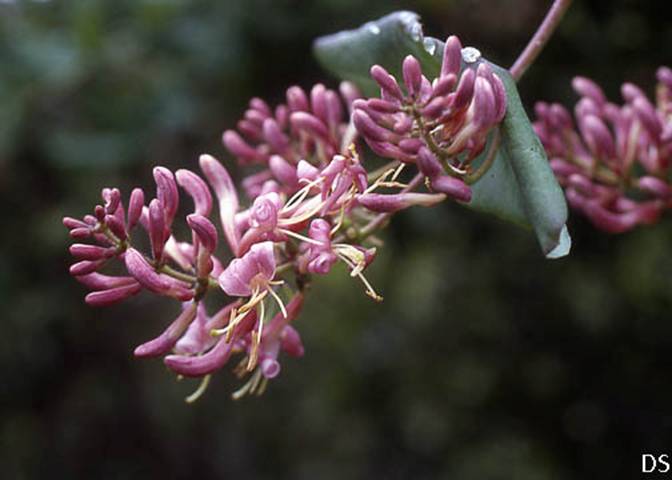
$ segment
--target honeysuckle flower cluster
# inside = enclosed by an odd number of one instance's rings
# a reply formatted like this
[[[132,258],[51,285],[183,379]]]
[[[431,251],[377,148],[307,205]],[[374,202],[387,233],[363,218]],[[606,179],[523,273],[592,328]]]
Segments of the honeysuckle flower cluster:
[[[609,102],[599,86],[587,78],[575,77],[572,84],[574,89],[581,97],[574,109],[575,124],[567,110],[559,104],[537,103],[535,108],[537,117],[534,127],[548,153],[552,168],[564,189],[569,205],[581,212],[597,227],[607,232],[618,233],[630,230],[637,226],[655,223],[663,212],[672,206],[671,168],[672,164],[672,69],[662,67],[657,72],[656,102],[650,101],[641,89],[630,83],[623,84],[620,90],[625,103],[619,105]]]
[[[272,108],[261,99],[253,99],[236,129],[224,131],[222,142],[242,166],[255,168],[241,183],[248,200],[242,199],[227,169],[214,156],[202,155],[199,159],[201,175],[184,168],[173,172],[163,167],[154,168],[155,196],[135,187],[125,204],[118,188],[103,188],[101,204],[81,219],[66,217],[63,222],[76,242],[69,249],[76,261],[69,270],[73,276],[91,290],[84,300],[91,306],[108,306],[145,291],[179,301],[179,313],[161,334],[135,348],[136,357],[162,357],[166,366],[182,377],[202,377],[201,386],[186,400],[195,401],[207,387],[211,375],[237,357],[234,374],[247,379],[233,397],[264,392],[268,380],[279,375],[281,356],[300,357],[305,351],[299,334],[292,324],[301,311],[306,287],[312,275],[325,275],[341,262],[373,300],[383,300],[366,277],[365,270],[374,261],[379,240],[372,236],[393,212],[413,206],[432,206],[450,197],[468,201],[471,192],[460,176],[469,170],[469,162],[482,150],[488,133],[503,117],[507,101],[500,79],[485,65],[461,71],[462,47],[454,36],[448,40],[441,76],[431,82],[421,74],[419,63],[411,56],[404,61],[404,94],[392,76],[375,66],[371,76],[381,85],[382,99],[361,99],[355,86],[343,82],[338,93],[318,84],[307,93],[299,87],[288,88],[285,103]],[[365,150],[357,143],[361,134],[374,151],[395,161],[382,168],[368,170],[361,160]],[[188,238],[178,238],[174,229],[180,205],[180,187],[191,201],[194,210],[185,217]],[[420,171],[409,183],[402,182],[402,169],[407,163],[415,163]],[[426,178],[433,192],[413,191]],[[114,263],[123,266],[125,274],[109,273]],[[219,218],[212,215],[216,203]]]
[[[478,62],[481,54],[474,48],[463,49],[458,37],[450,36],[446,42],[439,76],[431,81],[423,74],[419,61],[410,55],[405,58],[402,68],[404,89],[383,67],[377,65],[372,67],[371,75],[381,88],[381,98],[354,101],[352,121],[372,150],[379,155],[406,163],[414,163],[426,177],[432,189],[464,202],[471,201],[471,191],[465,180],[472,170],[472,161],[483,151],[489,134],[502,120],[506,112],[507,98],[503,83],[486,62]],[[468,68],[462,69],[463,59]]]

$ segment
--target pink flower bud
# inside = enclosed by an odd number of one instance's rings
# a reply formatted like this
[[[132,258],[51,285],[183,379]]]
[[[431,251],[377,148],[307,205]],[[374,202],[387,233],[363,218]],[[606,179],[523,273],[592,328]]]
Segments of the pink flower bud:
[[[446,199],[446,195],[442,194],[406,193],[392,194],[386,194],[368,193],[357,197],[358,203],[368,209],[375,212],[393,212],[413,206],[423,206],[428,207],[433,206]]]
[[[69,229],[82,228],[89,228],[88,224],[80,220],[70,217],[64,217],[62,221],[64,226]]]
[[[311,110],[313,115],[325,124],[329,123],[328,122],[327,104],[326,93],[326,88],[321,84],[315,84],[311,90],[310,96]]]
[[[329,133],[324,123],[312,114],[305,112],[295,112],[290,115],[290,123],[295,129],[304,131],[315,136],[324,141],[329,141]]]
[[[344,81],[340,83],[339,88],[340,93],[345,102],[348,107],[348,110],[351,110],[352,105],[355,100],[361,97],[361,93],[354,83],[348,81]]]
[[[343,118],[343,108],[341,102],[341,100],[336,92],[332,90],[327,90],[325,93],[327,112],[327,118],[326,122],[330,129],[334,130],[338,127],[341,122]]]
[[[467,107],[471,101],[473,96],[475,83],[476,79],[476,75],[474,71],[470,69],[464,71],[461,77],[453,98],[452,105],[452,109],[458,111]]]
[[[133,229],[139,220],[141,215],[144,204],[144,194],[143,190],[139,188],[134,188],[130,196],[128,210],[127,227],[129,232]]]
[[[463,202],[470,202],[472,194],[470,187],[460,179],[446,175],[440,175],[430,179],[432,189],[438,192],[444,193],[448,196],[456,200]]]
[[[309,110],[309,104],[308,99],[305,92],[301,88],[297,86],[293,86],[288,89],[286,95],[287,104],[291,112],[299,112],[297,111],[305,112]]]
[[[251,146],[234,130],[228,130],[223,133],[222,140],[223,144],[231,154],[235,156],[241,163],[245,164],[255,162],[263,159],[255,149]]]
[[[126,240],[127,236],[126,229],[122,221],[116,216],[107,214],[104,221],[107,226],[114,235],[121,240]]]
[[[282,350],[286,352],[289,356],[294,357],[302,357],[304,354],[304,347],[299,334],[291,325],[287,325],[284,329],[282,333],[281,340],[281,346]]]
[[[166,228],[169,229],[177,212],[179,204],[179,197],[176,183],[172,172],[166,168],[162,167],[155,167],[153,171],[154,178],[157,185],[157,196],[164,208]]]
[[[290,142],[288,137],[281,130],[277,122],[272,118],[267,118],[263,124],[263,133],[265,141],[268,143],[275,152],[282,154],[289,148]]]
[[[638,179],[638,187],[642,190],[652,195],[665,200],[672,198],[672,189],[668,183],[656,177],[650,176],[644,176]]]
[[[441,77],[435,80],[434,85],[432,91],[432,97],[442,97],[447,95],[452,92],[455,87],[457,83],[457,76],[452,73]]]
[[[196,316],[197,307],[196,303],[191,303],[183,309],[181,313],[162,334],[154,339],[143,344],[137,347],[134,352],[134,356],[144,358],[149,357],[153,357],[165,354],[173,347],[179,338],[184,332]]]
[[[320,173],[319,169],[309,163],[305,160],[300,160],[297,166],[297,176],[299,180],[304,180],[313,181],[318,178]]]
[[[475,83],[473,101],[472,99],[473,116],[472,121],[477,128],[485,128],[494,123],[497,114],[496,109],[497,107],[493,89],[490,83],[484,77],[477,77]]]
[[[460,72],[462,57],[461,53],[462,47],[460,40],[455,36],[450,36],[446,41],[444,49],[443,57],[440,76],[443,77],[452,74],[457,76]]]
[[[91,237],[92,233],[91,229],[88,227],[84,228],[73,228],[69,233],[70,237],[77,240],[83,240]]]
[[[416,58],[411,55],[407,55],[404,60],[402,67],[402,72],[405,86],[409,95],[414,97],[418,95],[420,91],[422,80],[422,72],[420,64]]]
[[[373,121],[370,116],[361,109],[356,109],[352,115],[352,120],[359,133],[363,135],[365,138],[370,139],[376,142],[394,142],[399,138],[394,133],[380,126]]]
[[[127,270],[142,286],[155,293],[163,294],[167,292],[171,289],[171,285],[157,273],[151,265],[149,265],[141,253],[133,248],[129,248],[126,252],[124,257]]]
[[[443,169],[440,163],[434,154],[430,152],[429,148],[421,148],[418,153],[418,159],[417,164],[420,171],[427,177],[431,179],[437,177],[443,173]]]
[[[111,276],[93,272],[88,274],[77,276],[76,279],[88,288],[92,290],[106,290],[122,286],[125,286],[137,283],[133,277],[125,276]]]
[[[121,199],[121,195],[119,189],[115,188],[104,188],[102,191],[102,197],[105,202],[105,210],[107,214],[114,214],[117,210],[120,205]]]
[[[233,344],[225,341],[225,337],[221,337],[212,349],[203,355],[197,356],[169,355],[164,358],[164,362],[166,366],[180,375],[188,377],[199,377],[213,372],[223,367],[227,362],[232,352]]]
[[[84,244],[72,244],[69,249],[71,255],[79,260],[85,260],[94,261],[109,258],[115,254],[116,250],[115,248],[102,247],[94,245]]]
[[[267,103],[263,99],[256,97],[254,97],[250,100],[249,105],[251,109],[256,110],[265,116],[271,116],[271,110]]]
[[[585,77],[577,76],[572,81],[572,87],[578,94],[584,97],[588,97],[600,106],[606,104],[606,98],[601,88],[593,81]]]
[[[100,268],[106,263],[107,259],[102,259],[100,260],[92,261],[86,260],[78,262],[72,265],[69,270],[69,273],[74,276],[86,275],[96,271]]]
[[[638,97],[631,103],[638,118],[644,127],[656,142],[662,133],[662,125],[657,115],[655,107],[644,97]]]
[[[621,93],[624,99],[629,103],[634,102],[637,98],[642,98],[646,99],[646,94],[638,87],[632,83],[626,82],[621,87]]]
[[[89,306],[96,307],[102,307],[111,305],[117,303],[133,296],[140,292],[142,288],[138,282],[133,281],[133,283],[112,288],[105,290],[91,292],[85,296],[85,301]]]
[[[197,214],[192,214],[187,216],[187,222],[192,231],[196,234],[202,247],[209,253],[215,252],[217,245],[217,231],[213,224],[204,216]]]
[[[391,75],[382,67],[378,65],[374,65],[370,71],[371,76],[380,87],[382,92],[387,96],[399,101],[403,101],[403,94],[395,78]]]
[[[208,187],[203,179],[191,171],[184,169],[180,169],[175,174],[177,182],[189,195],[193,199],[195,207],[195,213],[200,215],[207,216],[210,214],[212,207],[212,196]]]
[[[325,252],[320,252],[312,259],[308,262],[307,271],[314,274],[320,274],[324,275],[329,273],[333,265],[338,261],[338,257],[333,252],[327,251],[323,251]]]
[[[162,202],[158,199],[154,199],[150,202],[149,209],[149,214],[148,218],[149,222],[149,230],[148,230],[153,257],[156,261],[160,262],[162,260],[165,243],[168,237],[166,230],[164,208]]]
[[[251,208],[249,223],[251,227],[262,229],[264,231],[268,231],[272,230],[277,226],[278,218],[278,212],[281,205],[281,201],[277,193],[272,192],[256,198]]]
[[[274,155],[270,157],[269,163],[269,167],[275,178],[282,183],[291,187],[295,187],[298,181],[296,167],[295,167],[282,157],[278,155]]]
[[[594,115],[587,115],[581,122],[579,126],[583,136],[589,148],[599,156],[611,158],[615,155],[614,143],[613,138],[609,130],[600,118]]]

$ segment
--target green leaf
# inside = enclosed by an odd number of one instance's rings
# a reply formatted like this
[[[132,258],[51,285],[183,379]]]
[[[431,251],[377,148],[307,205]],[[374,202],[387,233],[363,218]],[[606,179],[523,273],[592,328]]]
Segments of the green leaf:
[[[514,81],[506,69],[491,64],[506,86],[508,97],[507,113],[500,129],[502,141],[495,160],[485,175],[472,185],[473,195],[468,207],[495,215],[503,219],[534,230],[544,254],[549,258],[558,258],[569,254],[571,242],[566,226],[567,208],[564,195],[551,170],[544,151],[525,112]],[[378,63],[400,79],[403,58],[410,53],[420,60],[424,74],[431,78],[439,74],[444,42],[423,35],[418,14],[406,11],[393,13],[359,28],[319,38],[314,45],[315,55],[323,66],[338,77],[355,82],[367,96],[377,95],[378,88],[369,76],[370,67]]]

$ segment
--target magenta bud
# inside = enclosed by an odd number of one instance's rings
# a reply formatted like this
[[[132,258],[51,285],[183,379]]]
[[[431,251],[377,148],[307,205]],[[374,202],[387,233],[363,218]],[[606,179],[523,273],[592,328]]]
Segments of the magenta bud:
[[[326,88],[321,84],[317,84],[312,87],[310,95],[311,111],[313,115],[327,125],[329,120],[326,93]]]
[[[423,116],[433,119],[439,118],[446,108],[447,100],[444,96],[437,96],[430,101],[423,109],[422,112]]]
[[[87,260],[94,261],[109,258],[115,254],[116,248],[102,247],[94,245],[82,244],[72,244],[69,249],[71,255],[79,260]]]
[[[149,228],[148,232],[152,250],[153,257],[155,260],[160,262],[162,258],[166,240],[167,240],[164,209],[161,199],[153,199],[149,205],[149,214],[148,218],[149,222]]]
[[[114,214],[119,206],[121,201],[121,195],[119,189],[115,188],[104,188],[102,191],[102,197],[105,202],[105,209],[107,214]]]
[[[250,100],[249,105],[251,109],[256,110],[265,116],[271,116],[272,114],[271,110],[267,103],[263,99],[256,97],[254,97]]]
[[[334,253],[330,251],[325,251],[317,254],[317,256],[308,262],[307,271],[314,274],[320,274],[324,275],[330,272],[332,266],[338,261],[338,257]]]
[[[413,206],[423,206],[427,207],[436,205],[447,198],[443,193],[436,194],[414,193],[382,194],[370,193],[361,195],[357,199],[358,203],[371,211],[385,213],[398,211]]]
[[[270,193],[261,195],[255,199],[251,208],[250,219],[250,224],[252,227],[259,228],[265,231],[273,230],[276,226],[278,221],[278,213],[281,203],[278,193],[272,192]]]
[[[289,356],[296,357],[302,357],[304,354],[304,347],[302,343],[300,335],[297,330],[290,325],[288,325],[282,330],[281,341],[281,347]]]
[[[179,374],[188,377],[200,377],[213,372],[223,367],[229,359],[232,352],[233,342],[226,342],[224,337],[221,337],[214,347],[205,354],[198,356],[168,355],[164,358],[164,362],[167,367]]]
[[[311,164],[305,160],[300,160],[297,166],[297,171],[296,173],[299,180],[306,180],[313,181],[317,179],[320,173],[319,169]]]
[[[462,50],[462,46],[460,40],[455,36],[450,36],[446,41],[444,49],[443,57],[440,75],[442,77],[452,74],[456,76],[459,74],[461,66],[462,56],[461,52]]]
[[[92,233],[91,229],[88,227],[83,227],[81,228],[73,228],[69,233],[70,237],[77,240],[83,240],[88,238],[91,237]]]
[[[144,194],[143,190],[139,188],[134,188],[130,196],[128,209],[127,216],[127,225],[128,231],[132,230],[139,220],[142,214],[142,210],[144,205]]]
[[[378,84],[384,94],[399,101],[402,101],[404,97],[400,88],[395,78],[391,75],[382,67],[378,65],[374,65],[370,71],[371,76]]]
[[[502,121],[506,113],[508,100],[506,90],[502,81],[497,74],[493,73],[491,79],[491,84],[495,98],[495,115],[494,122],[498,123]]]
[[[246,119],[241,119],[243,120],[238,121],[236,126],[238,130],[251,140],[258,142],[262,141],[262,128],[258,125]]]
[[[577,174],[581,172],[581,170],[579,167],[559,158],[555,158],[550,160],[550,166],[554,173],[558,177],[567,177],[573,174]]]
[[[626,82],[621,87],[621,93],[626,102],[634,102],[637,98],[642,98],[646,99],[646,94],[638,87],[632,83]]]
[[[475,83],[476,79],[476,75],[474,71],[470,69],[464,71],[461,77],[453,98],[452,105],[451,105],[454,110],[462,110],[468,106],[473,96]]]
[[[177,186],[173,173],[165,167],[159,167],[154,167],[153,174],[157,187],[157,197],[160,201],[163,207],[165,216],[166,228],[169,228],[177,212],[179,204],[179,198]]]
[[[454,199],[463,202],[470,202],[472,194],[470,187],[460,179],[446,175],[440,175],[430,179],[432,189],[438,192],[441,192]]]
[[[269,167],[275,178],[282,183],[288,186],[292,187],[296,185],[298,181],[297,174],[297,169],[281,156],[277,155],[272,155],[269,160]]]
[[[197,310],[197,303],[190,303],[162,334],[154,339],[139,346],[134,351],[134,356],[143,358],[159,356],[168,352],[174,345],[190,324],[195,318]]]
[[[600,118],[594,115],[587,115],[582,120],[579,125],[582,134],[589,148],[599,156],[611,158],[615,155],[614,143],[612,135],[608,128]]]
[[[171,286],[166,280],[162,278],[146,260],[141,253],[133,248],[129,248],[126,252],[124,257],[127,270],[142,286],[155,293],[163,294],[170,290]]]
[[[138,282],[133,281],[133,283],[112,288],[105,290],[91,292],[85,296],[85,301],[89,306],[96,307],[102,307],[111,305],[117,303],[133,296],[140,292],[142,288]]]
[[[299,112],[297,111],[306,112],[309,110],[309,104],[308,99],[304,90],[297,86],[293,86],[288,89],[286,94],[287,104],[291,112]]]
[[[201,245],[209,252],[215,252],[217,245],[217,231],[213,224],[204,216],[197,214],[192,214],[187,216],[187,222],[192,231],[195,233],[199,240]]]
[[[656,75],[658,82],[665,85],[668,88],[672,88],[672,69],[662,66],[657,70]]]
[[[96,271],[104,265],[107,259],[102,259],[93,261],[87,260],[81,261],[74,264],[70,266],[69,273],[74,276],[77,276],[89,274]]]
[[[125,226],[121,220],[117,217],[113,215],[108,215],[104,219],[105,223],[114,235],[121,240],[125,240],[127,238],[127,234]]]
[[[327,123],[330,128],[336,128],[341,122],[343,118],[343,108],[341,102],[341,100],[336,92],[332,90],[327,90],[325,94],[327,109]]]
[[[290,117],[290,123],[295,129],[305,131],[320,138],[321,140],[328,141],[329,139],[329,133],[324,123],[312,114],[305,112],[299,111],[291,114]]]
[[[108,290],[114,288],[133,284],[137,284],[134,278],[127,276],[112,276],[101,274],[96,272],[92,272],[84,275],[80,275],[76,277],[77,280],[91,290]]]
[[[177,182],[189,195],[193,199],[195,207],[195,213],[200,215],[207,216],[209,215],[212,209],[212,196],[208,187],[204,180],[199,176],[189,170],[184,169],[180,169],[175,174]]]
[[[437,177],[443,173],[443,169],[440,163],[436,157],[429,149],[425,147],[420,149],[418,153],[418,158],[417,162],[418,168],[425,176],[431,179]]]
[[[366,138],[378,142],[394,142],[398,139],[397,135],[375,123],[367,113],[360,109],[358,109],[353,112],[352,117],[353,124],[359,132],[361,134]]]
[[[667,200],[672,196],[672,189],[668,183],[656,177],[650,176],[644,176],[639,178],[637,182],[640,189],[656,197]]]
[[[263,134],[266,141],[271,147],[273,151],[282,154],[289,148],[289,138],[281,130],[277,122],[272,118],[267,118],[263,124]]]
[[[447,95],[452,92],[457,83],[457,76],[452,73],[441,77],[436,80],[435,81],[432,91],[432,97],[442,97]]]
[[[242,163],[249,163],[260,159],[259,153],[251,146],[234,130],[228,130],[223,133],[222,138],[223,144],[231,154],[238,158]]]
[[[485,128],[491,125],[494,121],[497,114],[496,109],[497,108],[493,88],[486,78],[480,76],[476,78],[474,90],[474,94],[472,103],[473,107],[473,117],[472,121],[477,128]]]
[[[590,98],[592,100],[598,105],[604,105],[607,100],[601,88],[593,81],[585,77],[577,76],[572,81],[572,87],[581,96]]]
[[[94,213],[95,217],[98,222],[103,223],[105,218],[106,212],[104,207],[100,205],[96,205],[94,208]]]
[[[655,107],[644,97],[638,97],[632,103],[633,107],[637,117],[645,128],[656,142],[662,133],[662,125],[657,115]]]
[[[403,138],[399,143],[399,148],[409,155],[416,155],[420,148],[424,146],[424,142],[422,140],[415,138]]]
[[[584,213],[588,216],[595,226],[609,233],[622,233],[631,229],[637,225],[637,216],[631,212],[625,213],[614,213],[606,209],[596,201],[589,201],[584,204],[583,209]]]
[[[402,72],[405,86],[409,95],[416,97],[420,92],[422,80],[422,72],[420,64],[416,58],[411,55],[407,55],[404,60],[402,67]]]
[[[89,224],[86,223],[80,220],[70,217],[64,217],[62,221],[64,226],[69,229],[82,228],[89,228]]]

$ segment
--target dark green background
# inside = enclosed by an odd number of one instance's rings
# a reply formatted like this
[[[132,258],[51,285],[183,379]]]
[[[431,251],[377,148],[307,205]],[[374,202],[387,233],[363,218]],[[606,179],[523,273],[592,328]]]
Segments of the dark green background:
[[[316,283],[297,327],[303,332],[306,357],[283,362],[283,372],[263,397],[233,403],[227,395],[238,385],[228,370],[215,377],[205,397],[193,407],[182,402],[196,385],[177,381],[158,361],[133,361],[133,347],[160,332],[176,313],[176,304],[146,295],[111,309],[95,310],[83,305],[84,288],[67,276],[69,239],[59,220],[65,214],[81,216],[94,206],[102,186],[151,187],[152,165],[195,168],[198,154],[207,151],[232,162],[218,142],[222,129],[233,126],[251,95],[277,102],[288,85],[328,81],[309,54],[313,37],[352,27],[401,7],[422,13],[428,34],[441,37],[453,32],[500,64],[511,64],[550,2],[527,0],[384,1],[380,0],[261,1],[99,0],[27,2],[0,5],[0,306],[0,477],[9,479],[242,478],[340,479],[351,478],[552,479],[639,478],[640,453],[672,453],[672,222],[667,218],[657,226],[618,236],[602,234],[574,215],[569,224],[575,241],[571,258],[545,262],[531,234],[452,204],[398,215],[386,234],[387,244],[369,274],[386,299],[382,306],[370,302],[342,270]],[[530,107],[537,98],[574,103],[568,82],[575,73],[593,76],[616,98],[620,82],[630,78],[652,92],[655,67],[672,61],[672,17],[662,1],[577,1],[549,48],[521,82],[521,94]]]

